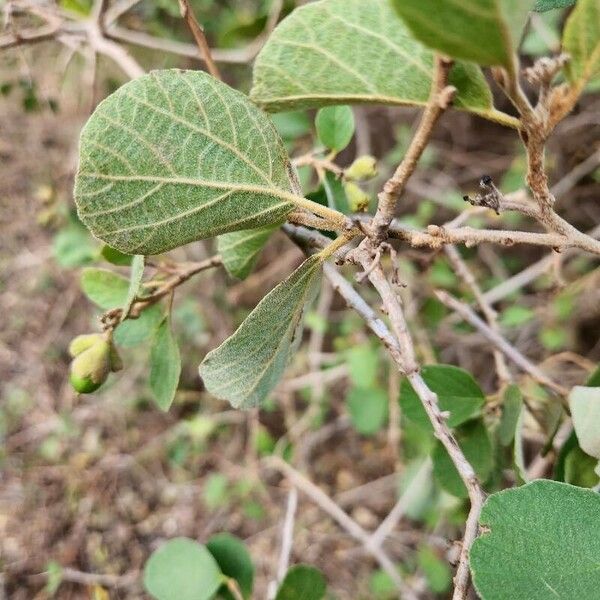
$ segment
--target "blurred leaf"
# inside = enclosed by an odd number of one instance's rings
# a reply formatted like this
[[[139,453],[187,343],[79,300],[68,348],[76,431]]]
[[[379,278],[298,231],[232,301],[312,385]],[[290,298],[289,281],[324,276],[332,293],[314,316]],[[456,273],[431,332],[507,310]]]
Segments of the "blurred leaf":
[[[505,389],[503,397],[502,414],[498,430],[498,439],[503,446],[509,446],[512,442],[515,436],[515,432],[523,404],[523,400],[521,392],[517,385],[511,384]]]
[[[214,510],[222,506],[226,503],[228,496],[228,479],[223,475],[219,473],[213,473],[205,480],[203,491],[203,499],[209,510]]]
[[[598,473],[596,471],[598,464],[598,459],[591,457],[576,445],[565,457],[564,470],[564,482],[578,486],[591,488],[597,486],[600,480]]]
[[[354,117],[351,107],[344,105],[338,106],[330,106],[319,109],[316,116],[315,122],[317,134],[320,141],[326,148],[338,152],[342,151],[350,142],[354,134],[355,128]]]
[[[230,275],[239,279],[245,279],[253,269],[259,254],[269,239],[272,234],[277,228],[277,226],[268,226],[259,228],[223,234],[217,238],[217,249],[222,258],[224,267]]]
[[[567,20],[563,34],[563,50],[569,53],[571,58],[565,68],[568,79],[579,89],[583,89],[586,84],[600,76],[600,2],[596,0],[579,0]]]
[[[271,119],[280,135],[284,141],[295,141],[299,138],[309,134],[311,130],[311,122],[306,112],[302,111],[293,111],[291,112],[284,112],[272,115]]]
[[[74,192],[80,218],[93,233],[112,247],[129,254],[157,254],[193,241],[229,232],[277,223],[289,213],[298,199],[293,193],[289,159],[280,139],[269,119],[242,94],[201,71],[156,71],[127,83],[101,103],[87,122],[81,134],[79,167]]]
[[[424,573],[429,589],[436,594],[441,594],[448,591],[452,583],[452,574],[446,560],[440,558],[429,546],[420,546],[417,556],[419,567]]]
[[[502,311],[499,321],[503,327],[518,327],[532,320],[535,316],[535,311],[529,308],[519,305],[514,305],[508,307]]]
[[[251,558],[245,545],[239,538],[228,533],[220,533],[211,537],[206,544],[207,548],[217,562],[223,574],[228,577],[236,580],[242,593],[245,598],[251,598],[254,578],[254,567]],[[233,596],[223,585],[220,591],[220,595],[229,600],[233,600]]]
[[[353,426],[357,432],[363,435],[373,435],[379,431],[385,424],[388,414],[388,398],[387,394],[384,390],[377,388],[362,388],[358,387],[352,389],[348,394],[346,398],[347,407]]]
[[[233,335],[206,356],[200,366],[200,374],[208,391],[217,397],[228,401],[236,408],[247,408],[259,405],[273,389],[283,374],[296,343],[300,340],[299,330],[305,308],[316,292],[321,270],[322,256],[314,255],[306,260],[299,268],[267,294],[244,321]]]
[[[573,5],[578,0],[537,0],[533,9],[537,12],[542,12],[568,7]]]
[[[277,592],[276,600],[320,600],[325,596],[326,588],[326,582],[324,577],[319,570],[311,566],[299,564],[292,567],[288,570],[286,575]]]
[[[52,247],[54,256],[59,266],[66,268],[70,268],[82,266],[93,262],[97,255],[97,249],[90,235],[81,225],[75,224],[69,224],[58,232],[54,238]]]
[[[47,574],[46,572],[47,580],[45,590],[50,596],[54,596],[58,590],[62,582],[63,578],[63,573],[62,566],[58,562],[54,561],[47,562],[46,568]]]
[[[131,265],[133,259],[133,255],[123,253],[105,244],[102,248],[101,253],[102,257],[110,263],[119,266],[127,266]]]
[[[600,537],[596,534],[600,528],[600,495],[592,491],[548,480],[538,480],[524,486],[495,493],[488,498],[481,513],[480,522],[486,532],[476,539],[470,551],[470,562],[475,588],[483,600],[523,600],[559,598],[572,599],[596,598],[600,586]]]
[[[157,329],[152,343],[150,359],[150,384],[157,406],[165,412],[169,409],[175,396],[181,371],[181,363],[179,349],[170,327],[170,321],[166,316]]]
[[[569,395],[569,403],[573,424],[580,447],[588,454],[600,460],[600,387],[592,387],[576,386],[571,391]]]
[[[354,345],[345,351],[345,356],[348,366],[349,378],[355,387],[364,388],[369,388],[375,386],[380,363],[380,359],[379,350],[368,343]]]
[[[250,97],[262,107],[273,112],[330,105],[365,103],[400,105],[424,105],[428,100],[433,72],[433,53],[416,41],[392,9],[388,0],[323,0],[298,8],[278,25],[256,59],[253,72],[254,82]],[[450,74],[450,83],[458,89],[454,106],[515,127],[516,120],[493,108],[491,92],[479,67],[469,63],[457,63]]]
[[[547,326],[542,329],[539,334],[539,339],[546,350],[555,351],[565,348],[567,346],[569,337],[567,330],[562,327],[556,326]]]
[[[383,570],[376,570],[371,576],[369,582],[369,587],[375,599],[380,600],[390,600],[393,598],[397,597],[398,590],[394,582],[388,573]]]
[[[482,65],[502,65],[510,69],[513,65],[513,56],[517,50],[529,13],[533,6],[535,0],[463,0],[459,3],[434,0],[392,0],[396,10],[405,21],[415,36],[426,45],[452,57],[475,62]]]
[[[422,374],[423,378],[431,390],[438,395],[438,403],[441,411],[448,411],[450,415],[447,422],[450,427],[455,427],[479,415],[485,400],[483,393],[471,375],[462,369],[449,365],[429,365],[423,367]],[[430,422],[419,398],[408,381],[404,379],[401,384],[400,401],[403,413],[406,417],[426,430],[433,432]]]
[[[483,421],[478,420],[463,425],[455,431],[456,439],[466,458],[472,466],[481,482],[485,482],[491,473],[494,465],[492,445],[488,432]],[[432,454],[433,470],[435,478],[446,491],[455,496],[461,498],[468,497],[467,490],[442,443],[438,440]]]
[[[188,538],[175,538],[162,545],[159,549],[152,553],[144,568],[144,586],[147,592],[157,600],[208,600],[212,598],[222,584],[223,576],[216,561],[206,547]]]

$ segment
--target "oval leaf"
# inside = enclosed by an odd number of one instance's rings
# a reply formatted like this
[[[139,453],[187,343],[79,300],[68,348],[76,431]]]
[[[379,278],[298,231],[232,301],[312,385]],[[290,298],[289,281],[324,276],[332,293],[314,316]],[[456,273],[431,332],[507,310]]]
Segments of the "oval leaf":
[[[244,597],[249,598],[252,592],[254,577],[254,568],[251,558],[245,545],[239,538],[228,533],[220,533],[211,537],[206,544],[207,548],[217,562],[223,574],[228,577],[235,579]],[[220,593],[224,598],[231,599],[234,598],[227,589],[221,589]]]
[[[326,582],[322,573],[316,568],[306,565],[301,564],[291,567],[288,571],[276,595],[276,600],[320,600],[324,597],[326,590]]]
[[[384,425],[388,416],[388,395],[384,390],[377,388],[353,388],[346,397],[347,408],[353,425],[357,432],[363,435],[375,435]]]
[[[157,406],[165,411],[170,408],[177,389],[181,370],[181,363],[179,349],[170,327],[169,319],[165,317],[156,331],[152,344],[150,360],[150,384]]]
[[[569,599],[597,598],[600,587],[600,535],[600,495],[592,491],[553,481],[539,480],[518,488],[499,492],[489,497],[481,513],[480,522],[486,532],[476,539],[470,552],[470,561],[475,587],[483,600],[523,600],[560,598]]]
[[[275,30],[257,58],[254,67],[254,82],[250,98],[271,112],[343,104],[370,103],[396,105],[425,105],[429,97],[433,72],[433,53],[417,41],[394,12],[388,0],[321,0],[296,9]],[[468,63],[457,63],[451,72],[450,81],[458,89],[454,106],[515,127],[519,121],[493,108],[491,92],[479,67]]]
[[[592,387],[576,386],[571,391],[569,397],[569,403],[574,427],[581,449],[591,456],[600,459],[600,387]]]
[[[452,57],[475,62],[482,65],[501,65],[513,69],[513,57],[518,48],[522,33],[527,21],[529,11],[533,8],[534,0],[463,0],[459,2],[434,0],[393,0],[395,8],[416,37],[425,44]]]
[[[563,49],[570,54],[571,59],[566,68],[567,78],[581,89],[587,84],[587,82],[600,77],[600,2],[596,0],[578,0],[577,5],[568,18],[563,35]]]
[[[176,538],[163,545],[151,555],[144,568],[144,585],[149,594],[157,600],[210,600],[222,584],[223,578],[217,563],[211,554],[205,547],[190,539],[184,538]]]
[[[80,218],[93,234],[118,250],[131,254],[157,254],[192,241],[228,232],[265,225],[279,221],[293,208],[293,199],[289,160],[279,137],[269,119],[242,94],[202,72],[194,71],[166,70],[154,72],[126,84],[99,105],[83,129],[80,144],[80,162],[75,184],[75,197]]]
[[[268,226],[265,227],[230,233],[219,236],[217,240],[217,246],[218,252],[221,256],[224,267],[230,275],[239,279],[244,279],[249,275],[253,268],[260,252],[274,231],[276,230],[277,226]]]
[[[343,106],[332,106],[323,108],[318,111],[315,122],[318,137],[321,143],[327,148],[339,152],[345,148],[350,143],[355,130],[355,125],[354,116],[352,110],[349,106],[341,105]]]
[[[228,401],[236,408],[246,408],[258,405],[273,389],[282,375],[294,346],[305,306],[314,295],[322,261],[318,254],[306,260],[298,269],[266,295],[240,326],[233,335],[206,356],[199,369],[200,374],[208,391],[217,397]]]
[[[498,429],[498,439],[503,446],[509,446],[513,441],[523,402],[522,394],[517,385],[511,384],[506,389],[503,396],[502,414]]]

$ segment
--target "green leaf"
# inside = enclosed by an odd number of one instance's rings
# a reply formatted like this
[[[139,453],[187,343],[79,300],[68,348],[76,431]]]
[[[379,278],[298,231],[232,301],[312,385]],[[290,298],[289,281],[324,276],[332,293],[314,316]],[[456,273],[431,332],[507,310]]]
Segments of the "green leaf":
[[[537,12],[544,12],[549,11],[554,9],[558,9],[568,7],[573,5],[578,0],[537,0],[533,9]]]
[[[450,415],[447,422],[450,427],[455,427],[479,415],[485,400],[483,392],[470,374],[462,369],[449,365],[429,365],[422,368],[422,375],[429,388],[438,395],[439,408],[443,411],[448,411]],[[400,400],[402,410],[404,415],[413,422],[425,429],[432,432],[432,427],[420,400],[408,380],[404,379],[401,385]]]
[[[569,403],[573,424],[580,447],[588,454],[600,460],[600,387],[592,387],[576,386],[571,391],[569,395]]]
[[[596,471],[598,464],[598,460],[588,455],[580,448],[576,446],[566,455],[564,463],[564,478],[565,482],[582,487],[595,487],[599,482],[599,477]]]
[[[456,430],[455,434],[460,447],[481,481],[487,480],[494,466],[492,445],[486,426],[480,419],[463,425]],[[446,491],[455,496],[461,498],[468,497],[467,490],[443,445],[438,441],[432,453],[433,471],[435,478]]]
[[[420,546],[417,556],[419,567],[424,573],[429,589],[436,594],[440,594],[449,590],[452,582],[452,574],[446,560],[441,559],[434,550],[427,546]]]
[[[123,318],[127,316],[136,297],[138,296],[144,272],[145,262],[145,257],[141,255],[135,255],[132,260],[130,277],[126,300],[125,301],[122,308],[123,314]]]
[[[513,69],[513,57],[518,48],[522,33],[527,21],[528,15],[534,4],[534,0],[461,0],[461,2],[432,0],[393,0],[394,7],[417,38],[426,45],[452,57],[475,62],[482,65],[501,65]]]
[[[364,388],[374,387],[376,383],[380,362],[379,350],[369,343],[364,343],[355,345],[345,351],[345,356],[348,367],[349,377],[355,387]]]
[[[354,116],[351,107],[344,105],[339,106],[331,106],[320,109],[317,113],[315,121],[316,129],[319,140],[328,149],[339,152],[348,146],[354,134],[355,128]]]
[[[59,266],[66,268],[78,267],[93,262],[97,254],[97,249],[88,232],[79,224],[71,223],[59,231],[54,238],[52,248],[54,256]]]
[[[563,34],[563,50],[570,54],[571,59],[566,68],[567,78],[581,90],[588,82],[600,77],[600,3],[596,0],[578,0],[577,4],[567,20]]]
[[[503,311],[500,317],[500,324],[505,327],[516,327],[526,323],[535,317],[535,311],[526,307],[518,305],[514,305],[507,308]]]
[[[434,57],[431,51],[415,40],[402,21],[398,18],[387,0],[321,0],[298,8],[279,24],[256,59],[253,72],[254,80],[251,98],[261,106],[272,112],[332,105],[365,103],[394,105],[425,105],[430,94]],[[493,108],[491,92],[480,69],[472,63],[457,63],[451,72],[450,81],[458,90],[454,103],[456,107],[514,127],[518,127],[518,121]]]
[[[498,439],[503,446],[509,446],[513,441],[523,402],[522,394],[518,386],[511,384],[506,389],[503,396],[502,414],[498,430]]]
[[[600,587],[600,535],[600,495],[592,491],[548,480],[539,480],[518,488],[501,491],[489,497],[481,513],[480,522],[486,532],[476,539],[470,552],[470,561],[475,587],[483,600],[522,600],[563,598],[572,599],[597,598]]]
[[[154,305],[143,310],[138,318],[134,319],[128,319],[120,323],[114,333],[114,340],[116,344],[121,346],[130,347],[143,343],[153,336],[158,326],[163,318],[163,311],[159,305]]]
[[[119,266],[127,266],[131,265],[133,259],[133,255],[125,254],[107,245],[103,245],[101,252],[101,256],[110,263]]]
[[[347,406],[353,426],[357,432],[363,435],[373,435],[382,429],[387,419],[388,413],[388,398],[387,394],[384,390],[377,388],[353,388],[346,397]]]
[[[165,317],[156,331],[151,348],[150,363],[150,385],[157,406],[165,412],[169,409],[175,396],[181,371],[181,363],[179,349],[171,330],[169,319]]]
[[[290,568],[279,588],[276,596],[276,600],[320,600],[324,597],[326,590],[326,582],[324,577],[318,569],[307,565],[300,564]]]
[[[217,246],[218,252],[221,256],[225,268],[230,275],[239,279],[244,279],[249,275],[253,268],[260,252],[269,239],[272,234],[277,228],[277,226],[269,226],[265,227],[229,233],[219,236],[217,240]]]
[[[209,551],[202,545],[188,538],[175,538],[162,546],[151,555],[144,568],[144,587],[157,600],[210,600],[222,584],[223,578],[217,563]]]
[[[305,261],[298,269],[266,295],[240,326],[234,334],[205,357],[199,370],[207,390],[218,398],[229,401],[235,408],[246,408],[259,405],[273,389],[282,375],[295,345],[300,336],[298,332],[305,306],[313,297],[321,270],[322,256],[314,255]]]
[[[98,106],[82,131],[80,143],[80,162],[75,184],[75,197],[80,217],[93,234],[118,250],[131,254],[157,254],[192,241],[228,232],[271,224],[283,219],[299,199],[291,192],[294,182],[289,160],[279,137],[269,119],[242,94],[200,71],[156,71],[125,84]]]
[[[220,533],[211,537],[206,544],[207,548],[217,562],[223,574],[228,577],[236,580],[244,598],[249,598],[252,592],[254,577],[254,568],[251,558],[245,545],[239,538],[228,533]],[[231,599],[234,598],[229,591],[223,588],[219,592],[224,598]]]
[[[600,387],[600,367],[598,367],[592,374],[588,379],[585,385],[588,387]]]

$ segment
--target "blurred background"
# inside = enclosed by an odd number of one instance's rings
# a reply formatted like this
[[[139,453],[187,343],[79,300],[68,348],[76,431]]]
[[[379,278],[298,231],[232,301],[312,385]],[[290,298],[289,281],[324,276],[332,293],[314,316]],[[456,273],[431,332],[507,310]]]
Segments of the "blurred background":
[[[79,131],[98,102],[141,69],[204,68],[175,0],[118,0],[109,4],[109,42],[95,46],[87,24],[93,17],[92,0],[0,2],[0,431],[0,600],[145,598],[138,575],[149,553],[167,538],[181,535],[204,540],[217,531],[230,531],[245,540],[258,570],[254,597],[263,597],[275,571],[289,485],[274,471],[265,470],[260,459],[274,452],[288,456],[366,530],[374,530],[418,471],[429,448],[418,431],[397,414],[398,376],[361,322],[326,283],[306,322],[305,341],[275,394],[261,411],[237,412],[204,393],[196,369],[206,352],[228,336],[263,295],[301,262],[303,253],[281,233],[272,238],[251,277],[239,283],[216,269],[200,275],[176,291],[173,326],[181,349],[183,369],[177,400],[166,415],[155,408],[148,392],[148,347],[142,335],[122,349],[125,368],[92,396],[78,396],[68,384],[68,344],[75,335],[97,330],[100,311],[80,291],[81,268],[94,265],[127,274],[127,268],[109,264],[101,254],[102,247],[78,221],[71,196]],[[582,383],[600,359],[600,278],[597,259],[574,251],[548,258],[546,250],[524,246],[501,248],[485,245],[462,252],[481,285],[495,299],[504,335],[534,362],[550,369],[565,387]],[[450,112],[443,118],[400,206],[401,221],[414,227],[445,223],[465,208],[461,196],[474,190],[481,174],[490,174],[505,193],[524,187],[524,157],[516,132],[463,113]],[[399,258],[404,294],[420,355],[426,363],[448,363],[466,368],[489,396],[486,411],[494,417],[496,384],[489,346],[478,333],[455,318],[431,294],[438,287],[468,298],[468,294],[443,252],[404,249]],[[423,480],[389,542],[389,552],[428,598],[446,598],[452,581],[447,561],[465,515],[465,505],[429,478]],[[549,145],[549,173],[559,192],[559,213],[585,232],[600,223],[600,95],[592,90],[557,130]],[[393,588],[377,564],[319,508],[301,496],[291,560],[315,565],[325,572],[332,598],[394,598]],[[301,2],[272,0],[192,0],[226,82],[245,92],[250,89],[252,60],[273,25]],[[378,158],[380,176],[367,188],[372,198],[403,155],[418,113],[411,109],[357,106],[355,140],[336,160],[344,168],[358,155],[371,154]],[[292,156],[299,156],[316,147],[313,111],[274,115],[274,120]],[[523,46],[524,64],[557,48],[564,13],[554,11],[535,17]],[[549,423],[554,417],[543,388],[524,378],[521,389]],[[201,260],[215,252],[210,240],[170,252],[173,260]],[[486,215],[471,223],[528,229],[534,227],[518,215]],[[526,457],[536,456],[543,441],[533,422],[524,431]],[[300,174],[305,192],[317,200],[325,191],[306,167]],[[364,412],[348,399],[369,389],[371,411]],[[502,461],[494,486],[502,487]],[[542,476],[551,463],[538,464]],[[401,429],[388,426],[400,417]],[[376,302],[367,285],[362,292]],[[344,193],[333,179],[334,193]],[[42,28],[40,38],[26,39]]]

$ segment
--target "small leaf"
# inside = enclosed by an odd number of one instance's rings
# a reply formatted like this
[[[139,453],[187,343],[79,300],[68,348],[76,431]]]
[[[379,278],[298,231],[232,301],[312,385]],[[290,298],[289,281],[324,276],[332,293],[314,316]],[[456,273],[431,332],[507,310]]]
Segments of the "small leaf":
[[[573,5],[578,0],[537,0],[533,9],[537,12],[544,12],[549,11],[554,9],[558,9],[568,7]]]
[[[247,408],[259,405],[273,389],[283,374],[295,342],[299,341],[299,329],[306,304],[313,298],[321,270],[322,256],[314,255],[305,261],[298,269],[266,295],[230,338],[207,355],[200,366],[200,374],[208,391],[217,397],[228,401],[236,408]]]
[[[380,355],[378,349],[371,344],[367,343],[354,345],[345,352],[345,356],[348,367],[349,377],[354,386],[362,388],[369,388],[375,386],[380,363]]]
[[[599,482],[599,477],[596,471],[598,464],[598,460],[588,455],[580,448],[576,446],[566,455],[564,463],[564,482],[581,487],[595,487]]]
[[[260,252],[269,239],[272,234],[277,228],[276,226],[269,226],[225,234],[218,237],[217,242],[218,253],[220,254],[225,268],[230,275],[239,279],[244,279],[249,275],[253,268]]]
[[[156,71],[125,84],[98,106],[82,131],[80,145],[80,162],[75,184],[75,197],[80,217],[92,233],[114,248],[129,254],[157,254],[192,241],[230,232],[279,222],[292,210],[298,198],[291,192],[293,184],[289,160],[280,138],[268,118],[242,94],[200,71]]]
[[[320,600],[325,596],[326,588],[326,582],[324,577],[318,569],[307,565],[300,564],[290,568],[279,588],[276,596],[276,600]]]
[[[429,97],[433,73],[434,54],[415,39],[395,13],[388,0],[321,0],[296,9],[278,25],[256,59],[253,74],[254,80],[250,98],[271,112],[345,104],[425,105]],[[450,83],[458,89],[453,105],[515,128],[519,121],[493,108],[491,92],[480,69],[472,63],[456,63],[450,75]]]
[[[538,480],[524,486],[495,493],[489,497],[481,512],[480,523],[488,531],[475,540],[470,552],[470,561],[475,587],[483,600],[522,600],[563,598],[576,599],[597,598],[600,587],[600,538],[597,533],[600,528],[600,495],[592,491],[548,480]]]
[[[363,435],[373,435],[382,429],[387,419],[388,413],[388,398],[387,394],[384,390],[376,388],[353,388],[346,397],[347,406],[353,426],[357,432]]]
[[[588,454],[600,460],[600,387],[592,387],[576,386],[571,391],[569,395],[569,404],[571,412],[573,424],[580,447]]]
[[[446,560],[440,558],[434,550],[427,546],[420,546],[417,557],[418,559],[419,567],[425,575],[429,589],[436,594],[441,594],[448,591],[452,582],[452,574]]]
[[[245,545],[240,539],[228,533],[220,533],[211,537],[206,544],[207,548],[217,562],[223,574],[236,580],[242,593],[245,598],[249,598],[252,592],[254,577],[254,568],[251,558]],[[224,598],[231,599],[234,598],[229,591],[223,588],[219,592]]]
[[[129,254],[125,254],[105,244],[102,248],[101,252],[101,256],[110,263],[119,266],[128,266],[132,264],[133,256]]]
[[[138,296],[144,271],[145,261],[145,257],[141,255],[137,255],[133,257],[127,296],[122,308],[122,319],[126,318],[136,297]]]
[[[175,538],[162,546],[151,555],[144,568],[144,587],[157,600],[210,600],[222,584],[223,578],[217,563],[209,551],[202,545],[190,539],[184,538]]]
[[[513,66],[513,57],[517,50],[529,13],[533,6],[535,0],[463,0],[459,3],[455,2],[441,2],[437,0],[392,0],[397,11],[417,38],[426,45],[452,57],[475,62],[482,65],[503,65],[511,70]]]
[[[114,333],[114,340],[117,345],[121,346],[130,347],[138,345],[146,341],[153,336],[158,326],[163,318],[163,311],[159,305],[154,305],[144,309],[136,319],[128,319],[120,323]]]
[[[315,123],[318,137],[321,143],[328,149],[338,152],[342,151],[350,142],[354,133],[355,127],[354,116],[352,110],[349,106],[342,105],[322,108],[317,112]]]
[[[156,331],[151,348],[150,365],[150,384],[156,403],[161,410],[166,411],[170,408],[177,389],[181,370],[181,363],[179,349],[171,330],[169,319],[165,317]]]
[[[600,3],[596,0],[578,0],[577,4],[567,20],[563,34],[563,49],[570,54],[571,58],[565,69],[568,79],[581,90],[588,82],[600,77]]]
[[[71,268],[85,265],[91,263],[97,255],[97,249],[93,241],[88,232],[79,224],[71,223],[59,231],[54,238],[53,243],[53,254],[59,266],[66,268]]]
[[[498,439],[503,446],[509,446],[513,441],[523,402],[522,394],[518,386],[512,384],[507,387],[504,393],[503,398],[502,414],[498,430]]]
[[[462,425],[455,433],[458,442],[467,460],[473,467],[480,480],[485,482],[491,473],[494,466],[492,444],[484,423],[479,420]],[[446,491],[459,498],[464,498],[468,496],[467,490],[443,445],[438,441],[432,453],[433,471],[435,478]]]
[[[479,415],[485,400],[483,393],[471,375],[462,369],[449,365],[429,365],[422,368],[422,375],[429,388],[438,395],[439,408],[443,411],[447,411],[451,414],[446,423],[451,427],[455,427]],[[403,413],[406,417],[423,428],[432,432],[433,429],[419,398],[406,378],[401,384],[400,401]]]

